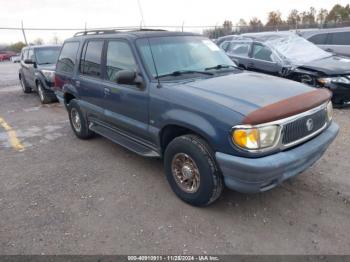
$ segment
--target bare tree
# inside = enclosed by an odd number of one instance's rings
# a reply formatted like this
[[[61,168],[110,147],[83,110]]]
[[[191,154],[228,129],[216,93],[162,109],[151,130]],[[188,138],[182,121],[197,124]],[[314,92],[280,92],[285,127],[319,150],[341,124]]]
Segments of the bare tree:
[[[278,26],[283,24],[283,21],[281,17],[281,12],[279,11],[272,11],[268,13],[268,19],[266,25],[266,26],[271,27],[275,30],[279,27]]]
[[[41,38],[37,38],[32,42],[36,45],[43,45],[44,43],[43,39]]]
[[[288,25],[295,27],[297,30],[298,24],[301,20],[298,10],[294,9],[293,9],[288,16],[287,21]]]

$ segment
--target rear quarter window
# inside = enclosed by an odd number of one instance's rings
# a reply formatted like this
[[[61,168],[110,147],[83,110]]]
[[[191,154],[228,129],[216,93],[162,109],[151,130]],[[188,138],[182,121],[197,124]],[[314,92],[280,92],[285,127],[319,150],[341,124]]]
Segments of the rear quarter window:
[[[73,74],[74,67],[76,62],[76,58],[78,51],[79,46],[79,42],[66,42],[63,46],[57,62],[56,69],[57,72],[69,74]]]
[[[308,39],[311,42],[317,45],[325,45],[326,43],[327,38],[328,34],[317,34],[313,36]]]

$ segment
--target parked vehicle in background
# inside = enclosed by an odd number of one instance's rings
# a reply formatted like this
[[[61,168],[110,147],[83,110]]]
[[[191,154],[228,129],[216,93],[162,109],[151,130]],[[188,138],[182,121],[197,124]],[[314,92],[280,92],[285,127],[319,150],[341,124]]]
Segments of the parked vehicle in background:
[[[347,58],[334,55],[321,49],[312,43],[293,33],[289,32],[268,32],[266,33],[252,33],[226,37],[219,39],[217,44],[240,66],[245,69],[278,76],[301,82],[314,87],[323,88],[327,88],[333,92],[333,96],[332,100],[335,105],[340,106],[350,102],[350,58]]]
[[[345,28],[320,29],[310,30],[297,30],[297,34],[303,37],[328,52],[336,54],[350,57],[350,26]]]
[[[18,63],[22,60],[21,59],[20,53],[19,53],[15,55],[10,58],[10,61],[14,63]]]
[[[57,59],[60,51],[61,45],[41,45],[39,46],[31,46],[23,48],[21,53],[21,57],[19,73],[19,79],[24,93],[29,93],[33,90],[38,92],[40,100],[42,104],[58,101],[52,89],[54,82],[54,76]]]
[[[163,158],[166,176],[172,189],[179,198],[188,203],[199,206],[207,205],[218,199],[225,185],[234,190],[253,193],[266,191],[303,171],[320,158],[338,133],[338,126],[332,122],[332,112],[331,93],[327,90],[318,90],[296,82],[266,75],[249,72],[237,68],[227,55],[210,40],[200,35],[174,32],[142,30],[119,33],[112,31],[94,31],[82,32],[64,42],[57,64],[55,79],[56,94],[66,107],[73,132],[78,138],[87,139],[97,133],[143,156]]]
[[[10,60],[11,57],[16,55],[16,53],[12,51],[0,51],[0,61],[3,61]]]

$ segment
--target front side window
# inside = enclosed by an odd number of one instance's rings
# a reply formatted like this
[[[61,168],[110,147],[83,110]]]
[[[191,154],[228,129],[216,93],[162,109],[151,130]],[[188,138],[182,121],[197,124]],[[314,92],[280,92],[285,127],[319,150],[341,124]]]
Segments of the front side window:
[[[34,60],[34,50],[32,49],[30,49],[28,53],[28,59]]]
[[[23,50],[21,59],[24,61],[26,58],[27,60],[28,54],[28,49],[24,50]]]
[[[271,62],[275,61],[273,53],[271,49],[261,44],[254,44],[253,52],[252,57],[255,59]]]
[[[66,42],[63,46],[60,54],[58,60],[56,67],[56,71],[59,72],[73,74],[74,67],[75,65],[76,57],[78,50],[79,46],[79,42]]]
[[[48,64],[55,64],[59,55],[60,49],[59,47],[55,48],[40,48],[36,49],[35,53],[36,59],[37,64],[41,65]]]
[[[173,36],[169,37],[155,37],[147,39],[141,39],[137,40],[137,46],[141,54],[143,61],[153,77],[157,76],[154,64],[156,65],[157,71],[159,76],[170,74],[177,71],[203,71],[207,68],[219,65],[226,65],[234,67],[235,65],[229,57],[215,44],[207,38],[199,36]]]
[[[80,72],[85,75],[93,77],[101,77],[101,64],[102,52],[104,41],[100,40],[95,40],[97,41],[90,41],[86,43],[82,53],[80,64]]]
[[[330,42],[331,45],[350,45],[350,32],[339,32],[335,33],[331,33],[330,36],[331,36],[330,39],[331,39]]]
[[[116,81],[116,73],[121,70],[129,70],[136,71],[137,68],[135,60],[130,47],[126,42],[120,41],[110,41],[108,42],[107,51],[106,65],[107,75],[107,80],[114,82]]]

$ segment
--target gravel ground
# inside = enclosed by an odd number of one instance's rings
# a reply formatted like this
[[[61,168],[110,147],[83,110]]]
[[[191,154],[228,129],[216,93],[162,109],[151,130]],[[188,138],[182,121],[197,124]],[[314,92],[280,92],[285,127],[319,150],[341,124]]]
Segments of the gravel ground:
[[[18,84],[17,75],[18,65],[0,62],[0,115],[16,132],[25,149],[22,153],[10,147],[6,134],[0,126],[0,254],[203,254],[350,254],[350,157],[350,113],[349,109],[335,110],[335,120],[341,127],[340,134],[321,160],[299,176],[268,192],[254,195],[248,195],[226,190],[220,200],[208,208],[195,208],[182,202],[173,194],[164,177],[161,160],[142,158],[100,137],[87,141],[78,140],[71,131],[64,108],[59,103],[42,106],[36,94],[23,94]]]

